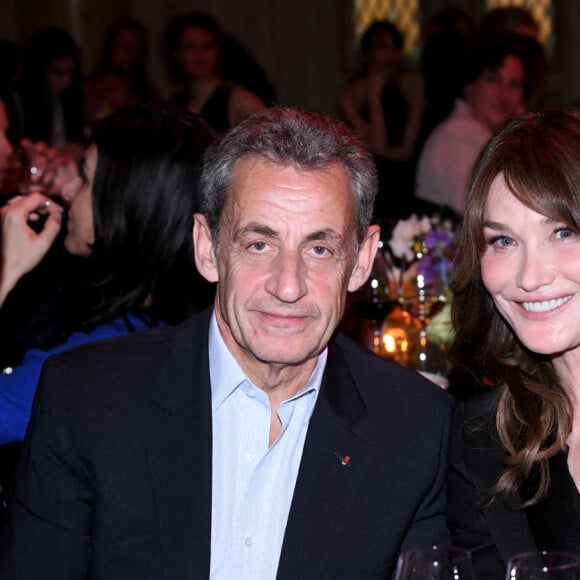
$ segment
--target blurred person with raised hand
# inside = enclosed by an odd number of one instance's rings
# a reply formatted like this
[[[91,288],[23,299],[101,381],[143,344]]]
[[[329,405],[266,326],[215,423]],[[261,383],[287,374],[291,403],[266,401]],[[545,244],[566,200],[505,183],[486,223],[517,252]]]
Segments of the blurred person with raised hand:
[[[34,142],[43,142],[79,159],[83,154],[84,130],[81,79],[81,54],[78,46],[70,34],[63,29],[56,27],[46,27],[38,30],[31,35],[24,45],[21,72],[17,87],[17,96],[20,102],[22,118],[20,124],[23,132],[20,138],[26,138]]]
[[[20,101],[17,92],[17,86],[20,73],[22,56],[20,46],[15,42],[4,40],[0,40],[0,99],[2,99],[6,113],[10,122],[10,127],[6,134],[12,143],[16,143],[21,138],[22,132],[22,118]]]
[[[0,97],[0,193],[4,194],[4,189],[5,183],[9,175],[10,163],[14,149],[7,135],[9,127],[9,120],[3,100]]]
[[[92,144],[87,150],[80,174],[63,185],[63,194],[72,200],[68,216],[64,246],[69,253],[83,259],[85,267],[76,272],[77,277],[86,276],[73,325],[58,345],[45,349],[32,349],[26,352],[20,365],[6,370],[0,377],[0,444],[22,440],[26,428],[36,386],[43,363],[49,356],[83,343],[140,330],[161,324],[176,323],[211,299],[211,290],[195,273],[191,235],[193,215],[197,208],[196,182],[200,157],[211,138],[205,123],[187,114],[152,107],[123,109],[96,125]],[[0,297],[4,300],[19,279],[42,259],[58,235],[63,211],[54,199],[38,193],[16,196],[0,210],[2,229],[2,270],[0,276]],[[44,223],[42,228],[33,227],[41,219]]]
[[[422,83],[419,77],[403,73],[404,38],[395,24],[388,21],[375,21],[368,28],[361,38],[360,51],[363,59],[361,71],[341,87],[337,95],[336,103],[341,117],[367,140],[374,156],[379,174],[379,192],[375,214],[377,218],[392,217],[407,214],[413,194],[415,152],[420,130],[424,104]]]

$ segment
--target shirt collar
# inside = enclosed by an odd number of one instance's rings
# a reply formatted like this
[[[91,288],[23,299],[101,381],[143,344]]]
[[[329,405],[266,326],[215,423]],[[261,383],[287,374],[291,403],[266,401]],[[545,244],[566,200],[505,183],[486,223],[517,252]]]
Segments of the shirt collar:
[[[208,340],[212,407],[213,414],[219,407],[244,381],[251,382],[245,374],[237,361],[228,348],[219,330],[215,310],[213,311],[210,323]],[[304,387],[288,400],[294,400],[311,391],[319,392],[327,359],[328,350],[326,347],[317,359],[317,363],[311,376]]]

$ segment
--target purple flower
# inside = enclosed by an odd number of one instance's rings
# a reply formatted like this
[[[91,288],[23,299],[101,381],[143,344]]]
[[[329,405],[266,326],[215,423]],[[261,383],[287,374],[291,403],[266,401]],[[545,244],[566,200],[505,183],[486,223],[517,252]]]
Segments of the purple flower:
[[[437,250],[442,251],[450,245],[453,239],[452,234],[445,230],[435,229],[427,232],[425,236],[425,244],[430,251]]]
[[[435,267],[431,258],[431,256],[427,255],[417,262],[417,274],[423,276],[425,286],[430,286],[437,280],[437,275]]]

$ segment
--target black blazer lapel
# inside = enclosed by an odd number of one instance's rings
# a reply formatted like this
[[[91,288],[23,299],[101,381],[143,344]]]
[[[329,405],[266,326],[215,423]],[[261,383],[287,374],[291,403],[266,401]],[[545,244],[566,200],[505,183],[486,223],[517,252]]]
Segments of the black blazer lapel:
[[[463,429],[463,436],[466,440],[465,462],[471,473],[481,505],[487,499],[491,490],[503,472],[506,453],[499,443],[488,430],[472,430],[468,423]],[[489,507],[483,508],[493,540],[505,563],[514,554],[537,550],[524,510],[511,508],[503,498],[497,498]],[[480,550],[485,550],[486,546],[482,546]]]
[[[557,550],[575,553],[580,553],[580,529],[578,525],[580,518],[580,498],[576,487],[570,475],[567,463],[567,454],[563,450],[550,458],[549,462],[550,476],[550,485],[546,496],[536,504],[526,509],[527,520],[539,550]],[[537,487],[533,486],[534,492]]]
[[[156,379],[155,399],[152,403],[150,417],[146,419],[144,433],[158,514],[165,579],[207,579],[209,575],[211,533],[211,460],[212,456],[211,399],[207,340],[210,310],[183,326],[171,353]]]
[[[363,480],[369,460],[369,454],[364,442],[356,434],[353,428],[356,423],[367,416],[366,409],[341,352],[336,346],[331,345],[319,396],[308,430],[299,472],[285,534],[277,576],[278,580],[319,577],[337,537],[344,533],[345,514]]]

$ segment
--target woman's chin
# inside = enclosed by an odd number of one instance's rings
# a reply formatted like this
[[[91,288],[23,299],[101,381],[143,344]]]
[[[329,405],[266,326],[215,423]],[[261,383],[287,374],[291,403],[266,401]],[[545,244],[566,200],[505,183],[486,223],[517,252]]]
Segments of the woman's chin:
[[[73,255],[81,257],[86,257],[90,256],[91,252],[90,246],[83,241],[79,240],[79,239],[69,232],[65,238],[63,244],[67,252]]]

